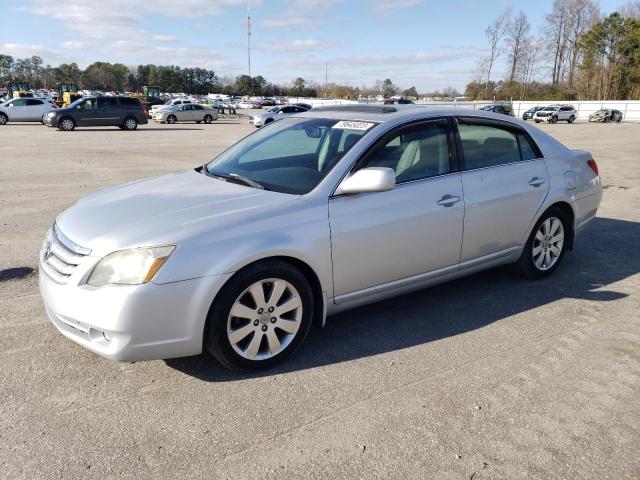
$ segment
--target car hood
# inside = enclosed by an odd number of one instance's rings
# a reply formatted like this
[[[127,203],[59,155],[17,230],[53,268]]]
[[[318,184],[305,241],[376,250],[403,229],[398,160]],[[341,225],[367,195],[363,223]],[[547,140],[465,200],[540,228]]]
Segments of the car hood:
[[[606,116],[607,114],[607,112],[603,112],[597,111],[599,112],[595,112],[591,114],[590,113],[590,117],[599,117]]]
[[[221,228],[245,221],[262,210],[297,199],[294,195],[261,190],[210,177],[193,170],[135,181],[99,191],[81,199],[57,218],[56,223],[61,232],[77,244],[90,249],[98,256],[115,250],[146,245],[157,245],[177,243],[183,239],[207,229]]]

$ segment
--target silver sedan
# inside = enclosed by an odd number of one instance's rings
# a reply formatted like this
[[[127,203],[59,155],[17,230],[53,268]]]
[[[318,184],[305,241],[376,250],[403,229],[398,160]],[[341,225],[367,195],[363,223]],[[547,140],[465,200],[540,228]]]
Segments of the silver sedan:
[[[183,122],[210,123],[218,118],[217,110],[196,104],[187,104],[183,105],[177,105],[165,108],[158,109],[152,113],[152,117],[156,122],[173,124],[174,123]]]
[[[47,313],[61,334],[111,360],[132,361],[195,355],[205,349],[226,367],[241,370],[263,369],[285,358],[300,345],[314,322],[322,326],[330,314],[411,291],[499,265],[511,264],[524,278],[541,279],[553,273],[596,213],[603,193],[597,165],[588,152],[569,149],[535,127],[505,115],[463,110],[431,110],[419,107],[351,106],[318,109],[285,119],[249,135],[206,164],[193,170],[136,181],[89,195],[59,215],[47,235],[41,252],[39,282]]]

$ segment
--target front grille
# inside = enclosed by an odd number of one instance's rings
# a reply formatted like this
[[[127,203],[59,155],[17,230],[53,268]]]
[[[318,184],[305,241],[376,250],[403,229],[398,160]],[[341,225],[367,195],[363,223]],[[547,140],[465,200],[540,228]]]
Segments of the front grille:
[[[76,268],[91,251],[91,250],[80,246],[68,238],[58,229],[56,224],[48,231],[41,254],[42,266],[43,270],[56,282],[62,284],[66,284]]]

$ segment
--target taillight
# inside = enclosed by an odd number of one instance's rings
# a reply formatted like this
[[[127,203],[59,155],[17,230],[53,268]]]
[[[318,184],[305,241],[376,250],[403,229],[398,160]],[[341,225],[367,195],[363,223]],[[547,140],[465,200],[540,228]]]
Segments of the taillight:
[[[592,159],[591,159],[586,162],[591,169],[596,175],[597,176],[599,176],[599,170],[596,162]]]

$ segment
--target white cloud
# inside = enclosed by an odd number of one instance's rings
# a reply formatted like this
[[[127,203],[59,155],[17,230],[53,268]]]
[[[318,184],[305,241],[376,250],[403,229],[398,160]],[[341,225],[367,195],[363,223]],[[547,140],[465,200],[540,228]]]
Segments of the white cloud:
[[[375,8],[378,12],[386,12],[397,9],[405,8],[415,6],[425,2],[425,0],[374,0]]]
[[[286,52],[287,54],[308,52],[320,49],[325,49],[338,48],[342,45],[339,42],[330,40],[306,39],[300,39],[292,41],[282,42],[277,41],[255,47],[260,50],[266,50],[276,52]]]
[[[263,25],[268,28],[287,28],[306,29],[314,26],[318,24],[318,22],[307,17],[303,16],[287,16],[285,17],[281,17],[268,19],[264,20]]]
[[[156,34],[150,36],[151,40],[156,41],[163,42],[172,41],[176,40],[176,37],[172,35]]]

